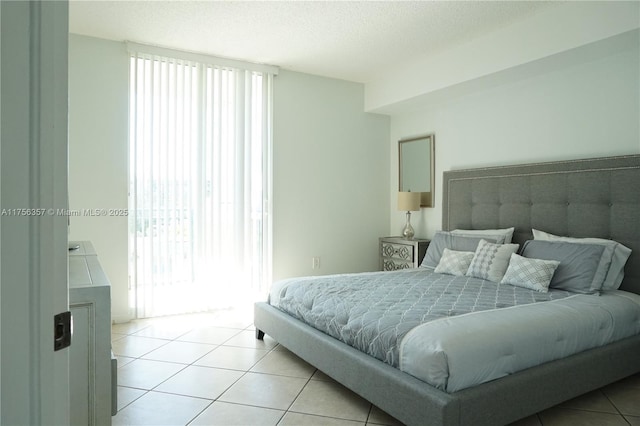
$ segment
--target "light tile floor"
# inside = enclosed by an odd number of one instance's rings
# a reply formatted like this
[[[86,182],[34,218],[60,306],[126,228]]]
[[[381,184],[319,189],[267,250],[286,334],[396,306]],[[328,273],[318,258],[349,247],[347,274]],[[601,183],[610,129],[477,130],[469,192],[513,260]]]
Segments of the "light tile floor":
[[[112,328],[112,348],[118,359],[118,413],[113,419],[113,425],[282,425],[326,425],[331,426],[396,425],[400,423],[297,357],[268,336],[262,341],[256,340],[252,320],[252,306],[241,309],[139,320],[124,324],[115,324]],[[640,425],[640,374],[639,374],[514,423],[519,426],[620,425]]]

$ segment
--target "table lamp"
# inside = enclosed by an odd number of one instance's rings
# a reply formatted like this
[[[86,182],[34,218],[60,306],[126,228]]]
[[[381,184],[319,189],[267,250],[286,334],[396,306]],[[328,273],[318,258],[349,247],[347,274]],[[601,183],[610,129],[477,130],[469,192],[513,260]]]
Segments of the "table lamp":
[[[412,240],[415,234],[414,230],[410,223],[410,219],[411,211],[420,211],[420,206],[421,194],[418,192],[398,192],[398,210],[406,211],[406,224],[402,232],[403,237],[408,240]]]

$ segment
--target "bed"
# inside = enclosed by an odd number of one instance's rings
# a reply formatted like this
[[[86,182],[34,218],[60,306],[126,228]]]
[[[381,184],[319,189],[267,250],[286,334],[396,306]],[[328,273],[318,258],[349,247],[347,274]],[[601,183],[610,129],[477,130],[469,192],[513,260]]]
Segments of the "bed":
[[[311,326],[276,307],[280,301],[255,304],[256,337],[260,338],[266,333],[305,360],[407,425],[494,425],[507,424],[640,371],[640,335],[636,332],[640,316],[633,312],[623,315],[633,330],[599,346],[585,347],[572,343],[577,348],[571,355],[558,355],[539,364],[521,367],[516,371],[483,380],[478,384],[456,384],[429,382],[415,368],[409,373],[393,366],[394,358],[402,357],[406,336],[421,335],[411,329],[391,353],[391,361],[367,354]],[[448,171],[443,174],[443,231],[502,229],[513,227],[512,241],[520,247],[532,245],[533,229],[552,235],[580,238],[590,237],[614,240],[632,250],[626,261],[619,293],[633,299],[640,291],[640,155],[626,156],[467,170]],[[497,324],[519,321],[501,314],[511,308],[495,310],[488,308],[481,312]],[[463,364],[480,352],[472,341],[467,340],[459,357]],[[616,293],[612,290],[578,295],[575,299],[589,301]],[[477,313],[462,315],[468,321],[454,325],[463,331],[472,329],[474,321],[468,320]],[[565,296],[548,302],[530,304],[541,306],[564,302]],[[531,312],[532,317],[549,320],[544,312]],[[525,338],[513,346],[530,344],[536,340]],[[388,273],[374,273],[370,278],[391,277]],[[420,274],[424,271],[406,271],[397,274]],[[544,252],[544,242],[535,253]],[[615,305],[606,316],[619,310]],[[517,310],[527,310],[531,306],[526,304]],[[572,335],[570,327],[562,336]],[[449,336],[438,329],[445,340]],[[517,331],[509,339],[518,339]],[[569,320],[557,324],[571,324]],[[356,274],[365,279],[367,274]]]

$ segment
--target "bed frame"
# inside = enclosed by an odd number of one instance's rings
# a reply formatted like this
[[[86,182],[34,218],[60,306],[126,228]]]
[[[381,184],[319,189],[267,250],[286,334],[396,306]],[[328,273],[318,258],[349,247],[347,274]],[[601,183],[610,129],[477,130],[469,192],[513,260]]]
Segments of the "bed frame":
[[[266,333],[287,348],[334,379],[407,425],[483,425],[492,426],[510,423],[633,374],[640,372],[640,335],[535,367],[480,385],[449,394],[374,358],[364,354],[262,302],[255,305],[256,336],[260,338]],[[444,172],[443,178],[443,229],[478,229],[515,227],[514,241],[521,244],[532,238],[531,227],[560,235],[609,238],[622,243],[633,250],[625,268],[625,278],[620,289],[640,294],[640,155],[626,156]]]

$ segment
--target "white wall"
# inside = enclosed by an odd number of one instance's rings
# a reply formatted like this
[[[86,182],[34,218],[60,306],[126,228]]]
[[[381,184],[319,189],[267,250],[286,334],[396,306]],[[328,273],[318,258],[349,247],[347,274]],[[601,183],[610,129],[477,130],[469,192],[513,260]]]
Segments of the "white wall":
[[[390,194],[391,217],[390,226],[392,231],[401,229],[404,222],[404,215],[394,210],[397,184],[397,139],[416,134],[435,133],[436,169],[436,208],[423,209],[411,217],[417,236],[428,238],[441,227],[442,199],[442,171],[453,169],[640,153],[640,56],[639,34],[638,30],[565,52],[530,64],[526,67],[502,73],[463,87],[453,87],[444,91],[413,111],[397,113],[391,117],[390,168],[391,189]]]
[[[377,246],[379,237],[386,235],[389,217],[387,199],[389,188],[389,164],[387,152],[389,133],[389,117],[363,112],[363,88],[361,84],[298,73],[283,71],[275,78],[273,184],[274,188],[273,225],[274,229],[273,256],[273,275],[275,280],[286,277],[376,270],[378,266]],[[320,269],[312,269],[312,257],[320,257]]]
[[[363,112],[364,87],[360,84],[291,72],[283,71],[275,78],[273,183],[274,189],[273,224],[274,231],[273,252],[273,276],[275,280],[286,277],[376,270],[378,265],[377,238],[386,234],[389,216],[387,204],[389,165],[386,149],[389,136],[389,117]],[[311,257],[320,257],[320,269],[312,269]]]
[[[128,58],[124,44],[71,34],[69,44],[69,200],[70,210],[96,209],[126,209],[128,204],[128,165],[127,161],[128,133]],[[116,322],[129,319],[128,298],[128,244],[127,240],[128,224],[127,217],[106,216],[102,217],[88,216],[71,217],[69,240],[92,240],[102,265],[112,284],[112,317]]]
[[[388,228],[389,162],[387,152],[389,137],[389,117],[363,113],[364,92],[361,84],[312,76],[293,72],[283,71],[275,78],[273,177],[274,278],[305,275],[373,270],[377,268],[377,238],[384,235]],[[128,55],[122,43],[71,34],[69,52],[70,96],[69,187],[70,209],[99,208],[127,208]],[[115,321],[128,320],[127,219],[115,217],[72,217],[70,239],[91,240],[112,283],[112,316]],[[311,270],[311,259],[314,255],[321,258],[320,269]]]

